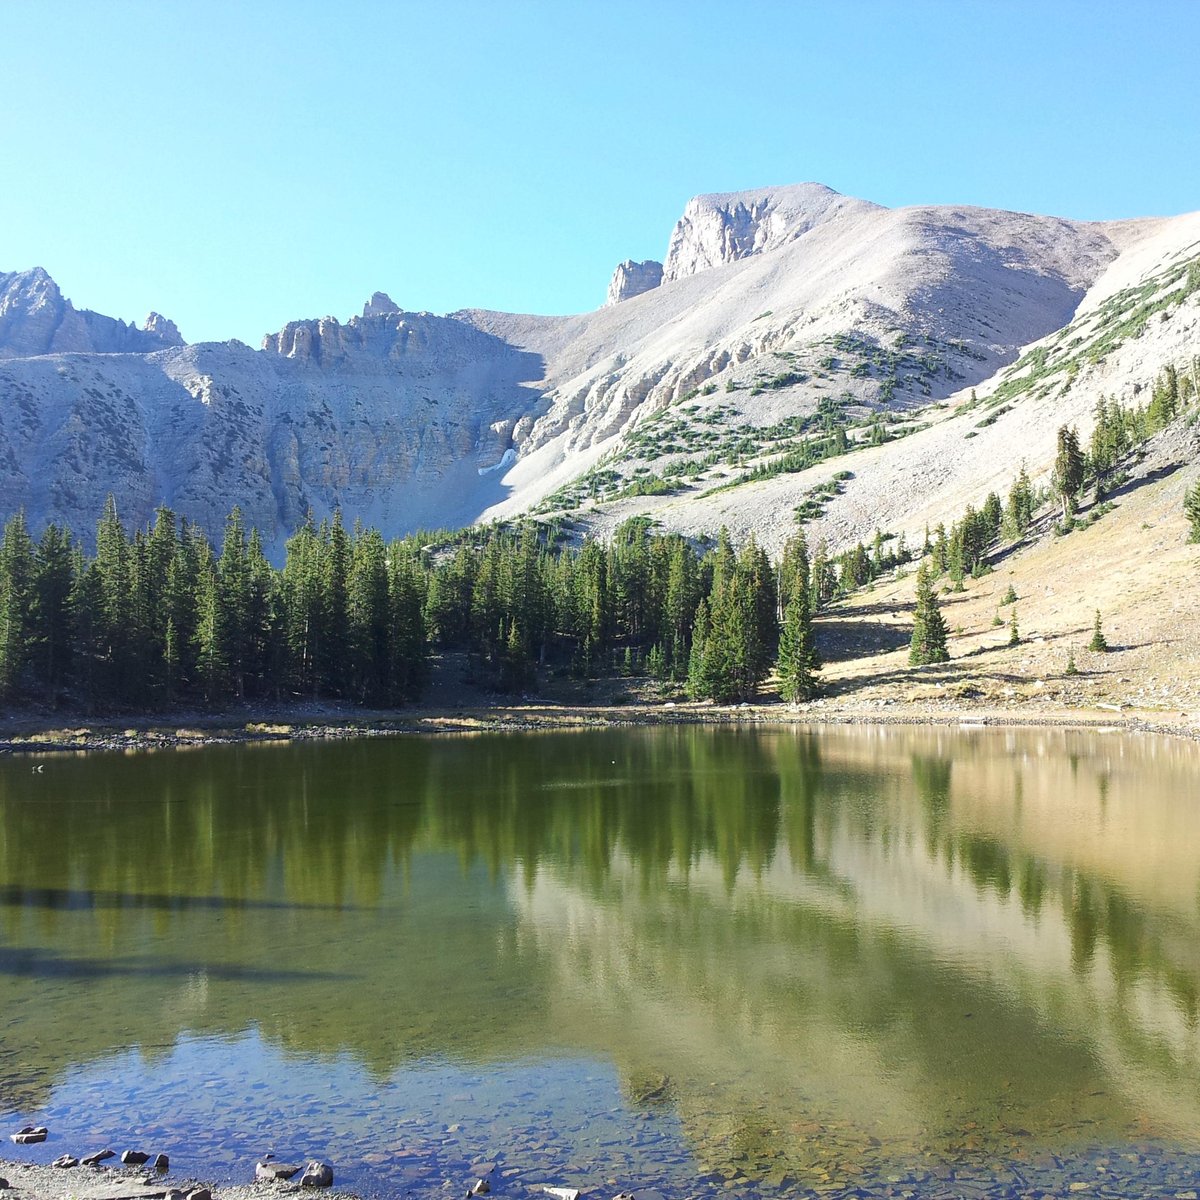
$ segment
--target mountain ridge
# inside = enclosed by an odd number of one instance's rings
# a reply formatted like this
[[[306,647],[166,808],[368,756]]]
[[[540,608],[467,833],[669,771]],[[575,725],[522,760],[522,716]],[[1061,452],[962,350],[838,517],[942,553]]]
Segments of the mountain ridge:
[[[235,500],[276,550],[310,510],[318,518],[338,507],[392,535],[423,526],[469,523],[558,508],[586,528],[610,529],[615,512],[646,511],[693,532],[702,524],[754,525],[772,545],[790,529],[799,475],[771,485],[781,496],[769,514],[736,487],[717,502],[708,493],[798,444],[798,428],[833,407],[851,432],[873,417],[901,431],[929,422],[937,404],[959,405],[972,387],[986,390],[1032,344],[1068,326],[1116,262],[1147,275],[1176,245],[1189,217],[1083,222],[965,206],[884,207],[813,183],[694,197],[671,232],[659,282],[621,295],[589,313],[547,317],[466,309],[446,315],[407,312],[380,291],[344,322],[332,317],[292,320],[254,350],[237,341],[185,345],[172,323],[152,317],[142,329],[75,309],[45,272],[0,274],[0,503],[26,507],[33,525],[58,520],[85,534],[110,490],[131,522],[141,523],[164,500],[214,533]],[[862,534],[869,512],[828,529],[834,540]],[[673,436],[651,436],[656,421]]]

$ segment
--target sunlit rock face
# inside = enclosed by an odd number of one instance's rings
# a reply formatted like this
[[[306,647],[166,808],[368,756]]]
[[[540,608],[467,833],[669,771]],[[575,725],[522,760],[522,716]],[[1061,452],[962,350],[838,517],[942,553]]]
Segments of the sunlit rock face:
[[[162,502],[216,534],[233,503],[261,530],[274,553],[310,513],[318,519],[338,509],[391,535],[564,508],[601,534],[634,512],[650,513],[665,526],[694,536],[725,524],[739,541],[752,532],[773,552],[795,528],[793,514],[812,481],[788,474],[714,498],[713,485],[783,448],[798,427],[829,403],[925,426],[888,445],[809,529],[832,547],[925,523],[923,507],[944,499],[939,518],[975,501],[983,483],[1052,457],[1055,431],[1063,422],[1086,422],[1129,346],[1109,356],[1104,379],[1083,375],[1013,437],[1004,426],[977,430],[972,441],[917,412],[996,385],[1024,347],[1059,331],[1116,277],[1132,285],[1180,259],[1200,236],[1194,218],[1097,223],[955,206],[890,209],[812,183],[694,197],[671,232],[664,259],[621,262],[601,308],[573,316],[540,316],[469,310],[443,315],[408,311],[379,290],[348,320],[323,315],[290,321],[253,350],[238,341],[185,345],[173,321],[152,312],[142,327],[75,308],[43,270],[0,275],[0,507],[24,507],[34,529],[56,520],[87,537],[108,493],[128,524],[142,524]],[[1185,322],[1153,322],[1138,341],[1135,386],[1181,348]],[[583,504],[591,469],[613,474],[622,506]],[[666,414],[688,424],[687,437],[656,437],[649,424]],[[674,480],[668,492],[628,487],[637,481]]]
[[[606,301],[606,305],[613,305],[656,288],[661,284],[663,277],[663,263],[652,260],[637,262],[626,260],[617,266],[609,285]]]
[[[26,271],[7,274],[0,272],[0,357],[22,357],[55,353],[92,352],[105,354],[145,352],[184,344],[175,323],[157,313],[151,312],[142,327],[86,310],[77,310],[62,294],[54,280],[40,267]]]

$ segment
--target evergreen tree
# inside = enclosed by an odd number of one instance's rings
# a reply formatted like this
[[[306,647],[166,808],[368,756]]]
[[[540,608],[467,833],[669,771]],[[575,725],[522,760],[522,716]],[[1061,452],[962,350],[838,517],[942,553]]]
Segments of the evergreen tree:
[[[354,539],[347,593],[348,640],[350,661],[346,672],[351,694],[358,702],[375,706],[386,704],[391,697],[391,612],[386,549],[378,530],[369,530]]]
[[[1093,634],[1088,646],[1089,650],[1095,652],[1106,652],[1108,649],[1108,644],[1102,629],[1100,610],[1096,610],[1094,623]]]
[[[947,628],[934,594],[932,575],[928,566],[923,563],[917,575],[913,633],[910,646],[909,663],[915,666],[944,662],[950,660],[947,648]]]
[[[1020,644],[1020,637],[1017,619],[1017,609],[1014,604],[1010,612],[1008,645],[1012,647]]]
[[[1002,530],[1008,539],[1014,541],[1021,537],[1031,524],[1034,506],[1034,492],[1024,464],[1022,464],[1021,471],[1011,487],[1005,509]]]
[[[778,669],[780,680],[780,694],[785,701],[794,702],[810,699],[816,692],[818,684],[817,675],[821,665],[816,649],[807,583],[804,573],[798,571],[791,588],[780,638]]]
[[[11,700],[17,691],[31,650],[31,612],[35,571],[34,547],[26,525],[23,511],[19,511],[6,522],[0,546],[0,700]]]
[[[1062,512],[1062,521],[1065,526],[1074,513],[1079,493],[1083,486],[1085,462],[1074,428],[1064,426],[1059,429],[1057,437],[1057,450],[1052,477],[1054,487],[1059,496]]]
[[[1187,540],[1191,543],[1200,542],[1200,479],[1185,495],[1184,504],[1184,511],[1189,523],[1189,535]]]
[[[692,637],[687,682],[689,695],[694,699],[706,698],[709,694],[706,660],[707,651],[711,630],[708,598],[701,599],[697,607]]]
[[[75,632],[71,601],[74,580],[72,540],[68,532],[55,523],[46,527],[37,547],[33,569],[30,621],[30,653],[35,676],[49,700],[54,701],[66,683],[71,669],[73,641]]]

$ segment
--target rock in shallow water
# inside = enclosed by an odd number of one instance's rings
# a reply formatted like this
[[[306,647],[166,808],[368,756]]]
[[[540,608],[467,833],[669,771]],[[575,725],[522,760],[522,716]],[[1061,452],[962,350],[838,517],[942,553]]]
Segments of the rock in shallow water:
[[[153,1170],[158,1173],[166,1173],[169,1169],[169,1158],[166,1154],[160,1153],[155,1156],[151,1165]]]
[[[149,1154],[135,1150],[127,1150],[120,1155],[120,1160],[123,1164],[130,1165],[142,1165],[149,1161]]]
[[[107,1148],[86,1156],[80,1160],[83,1166],[94,1166],[108,1159],[115,1157],[115,1152]]]
[[[47,1127],[36,1127],[28,1124],[10,1137],[13,1142],[20,1145],[43,1143],[48,1135]]]
[[[300,1187],[322,1188],[331,1187],[333,1183],[333,1170],[331,1165],[315,1160],[307,1162],[300,1180]]]
[[[277,1182],[289,1180],[299,1172],[301,1168],[298,1164],[289,1164],[263,1160],[256,1163],[255,1168],[255,1180],[263,1182]]]
[[[70,1154],[64,1154],[52,1162],[52,1166],[63,1169],[69,1169],[79,1166],[79,1160]]]

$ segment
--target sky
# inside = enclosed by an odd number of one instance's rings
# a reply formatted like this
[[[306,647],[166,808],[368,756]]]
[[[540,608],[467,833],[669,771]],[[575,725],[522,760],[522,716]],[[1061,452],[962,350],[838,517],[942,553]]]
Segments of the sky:
[[[993,0],[830,0],[826,3],[533,0],[369,0],[232,0],[4,0],[0,5],[0,272],[44,266],[77,305],[140,322],[151,308],[173,318],[189,341],[238,338],[253,345],[292,318],[352,315],[378,289],[407,309],[446,312],[469,306],[538,313],[580,312],[601,304],[613,268],[621,259],[663,258],[672,226],[691,195],[813,180],[886,205],[957,202],[1098,220],[1200,209],[1200,0]]]

